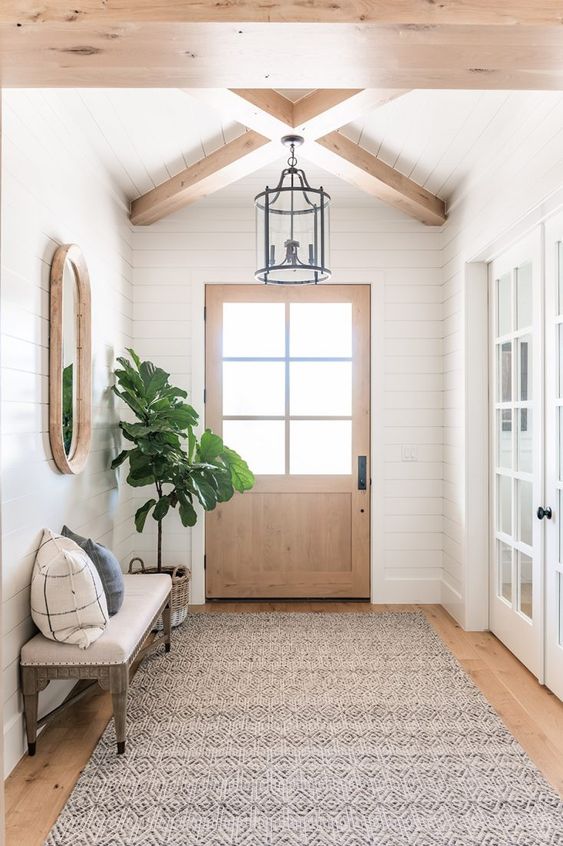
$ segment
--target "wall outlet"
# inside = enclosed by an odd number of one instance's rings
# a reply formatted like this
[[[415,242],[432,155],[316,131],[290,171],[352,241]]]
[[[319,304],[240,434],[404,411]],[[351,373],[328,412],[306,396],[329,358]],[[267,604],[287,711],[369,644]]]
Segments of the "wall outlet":
[[[418,460],[417,450],[416,446],[402,445],[402,462],[413,462]]]

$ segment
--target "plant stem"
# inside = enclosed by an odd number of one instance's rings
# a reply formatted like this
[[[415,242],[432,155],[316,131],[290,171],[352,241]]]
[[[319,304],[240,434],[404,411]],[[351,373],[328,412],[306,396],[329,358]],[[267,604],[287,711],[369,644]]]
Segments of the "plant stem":
[[[159,520],[157,524],[157,570],[160,574],[162,567],[162,520]],[[156,482],[156,486],[158,498],[159,502],[163,495],[161,482]]]
[[[157,544],[157,569],[160,574],[162,567],[162,521],[160,520],[158,521],[157,536],[158,537]]]

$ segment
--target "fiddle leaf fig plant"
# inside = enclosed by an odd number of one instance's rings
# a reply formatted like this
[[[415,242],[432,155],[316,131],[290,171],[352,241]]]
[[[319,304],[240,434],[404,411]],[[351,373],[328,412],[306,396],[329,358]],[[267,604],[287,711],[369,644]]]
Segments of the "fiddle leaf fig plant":
[[[167,372],[148,361],[142,361],[132,348],[127,350],[132,360],[120,356],[117,360],[119,366],[114,370],[116,383],[111,390],[129,407],[138,422],[120,421],[119,426],[123,436],[132,446],[121,451],[112,462],[113,469],[129,461],[128,483],[135,488],[154,484],[156,495],[145,502],[135,513],[135,525],[138,532],[142,532],[149,514],[157,523],[157,571],[162,569],[162,522],[170,510],[177,508],[183,525],[190,528],[198,521],[194,501],[198,501],[206,512],[213,510],[218,503],[230,500],[236,492],[242,493],[253,487],[254,477],[246,462],[233,450],[224,444],[222,438],[207,428],[198,440],[195,430],[200,419],[194,408],[186,402],[187,392],[170,384]]]

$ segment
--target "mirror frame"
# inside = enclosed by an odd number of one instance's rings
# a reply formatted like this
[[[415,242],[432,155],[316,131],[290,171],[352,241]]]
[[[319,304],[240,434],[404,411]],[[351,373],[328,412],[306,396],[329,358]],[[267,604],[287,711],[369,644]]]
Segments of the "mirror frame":
[[[91,296],[88,269],[81,249],[75,244],[66,244],[57,248],[52,261],[50,275],[50,322],[49,357],[49,438],[55,464],[63,474],[77,474],[84,468],[90,450],[92,426],[92,364],[91,341]],[[76,429],[73,439],[74,447],[70,455],[66,454],[63,441],[62,410],[63,328],[63,281],[66,262],[71,264],[75,277],[77,296],[77,342],[76,347],[77,365]]]

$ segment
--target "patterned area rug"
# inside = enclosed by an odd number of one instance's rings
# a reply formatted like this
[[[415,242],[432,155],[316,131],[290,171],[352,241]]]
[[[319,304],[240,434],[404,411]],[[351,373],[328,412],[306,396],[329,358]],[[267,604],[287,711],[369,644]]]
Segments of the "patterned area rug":
[[[175,636],[171,655],[155,654],[144,662],[131,687],[126,757],[116,757],[114,731],[110,724],[47,841],[48,846],[404,846],[531,846],[563,844],[563,805],[447,649],[421,613],[274,613],[212,613],[191,616]]]

